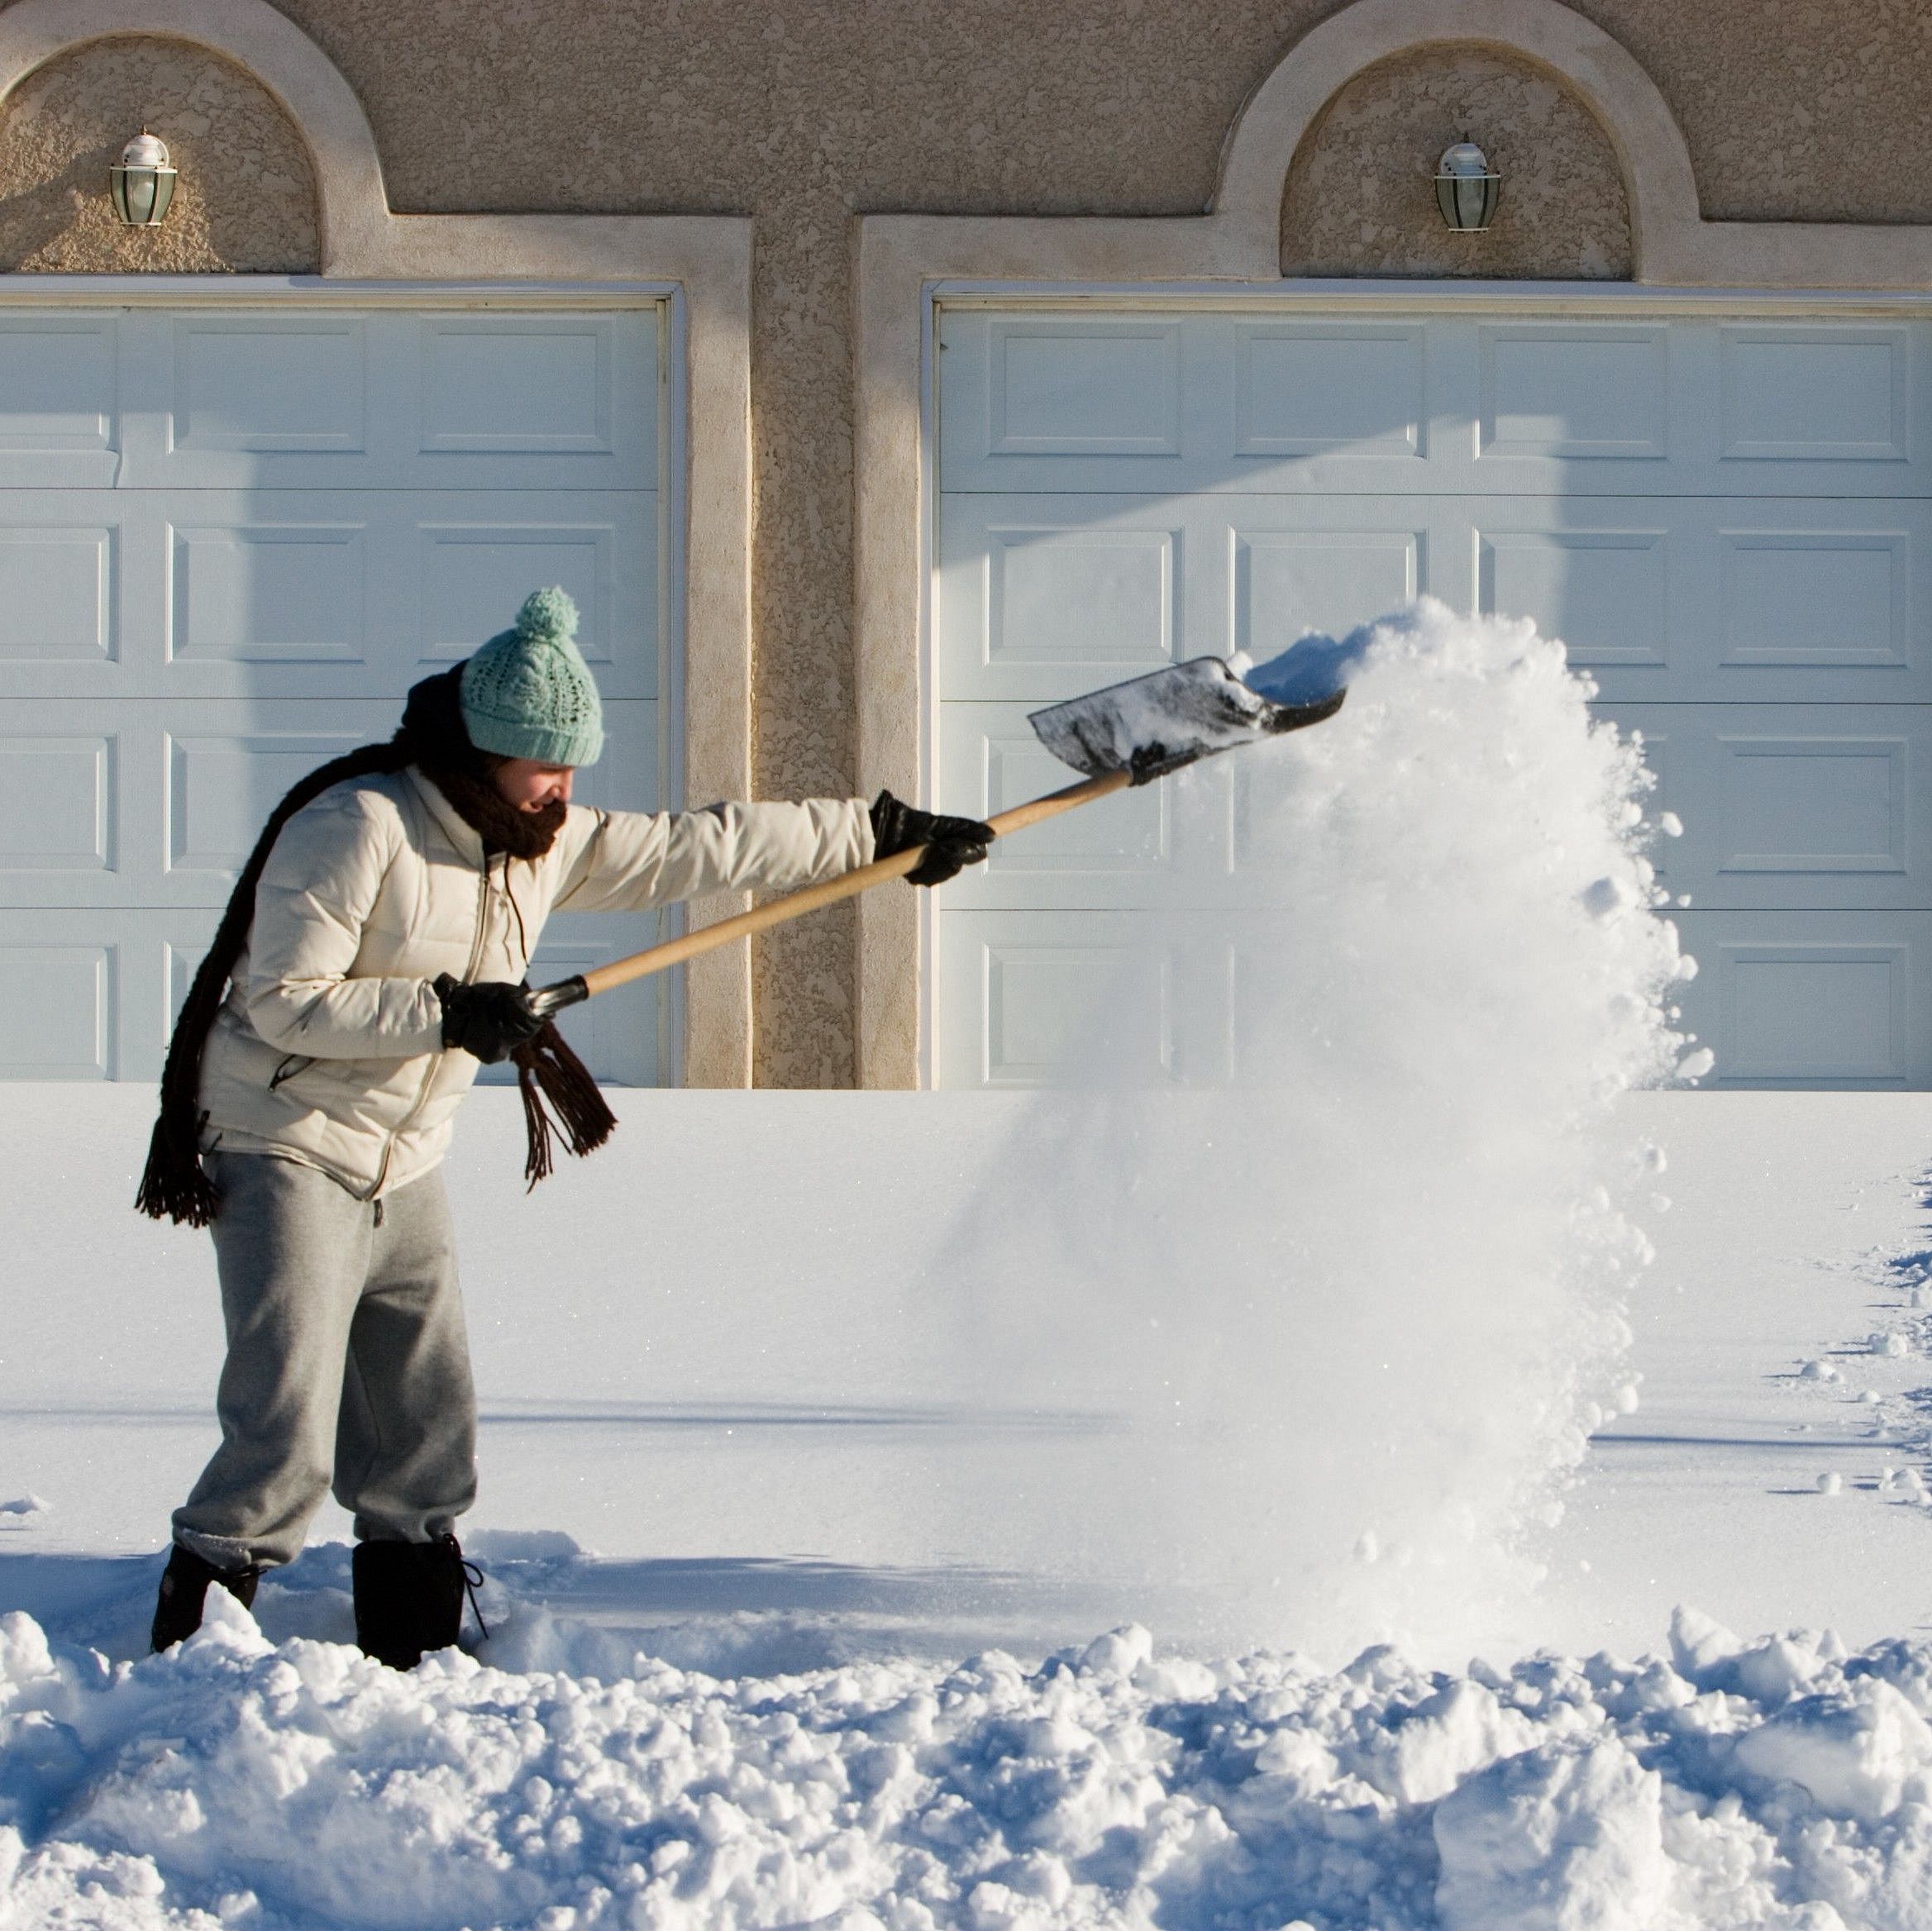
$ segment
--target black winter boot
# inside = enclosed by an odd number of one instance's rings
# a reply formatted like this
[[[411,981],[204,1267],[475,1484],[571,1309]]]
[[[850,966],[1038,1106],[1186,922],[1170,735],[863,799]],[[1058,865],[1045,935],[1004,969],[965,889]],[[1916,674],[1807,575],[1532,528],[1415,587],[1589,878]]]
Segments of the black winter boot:
[[[447,1534],[427,1544],[368,1539],[356,1545],[352,1560],[354,1608],[358,1644],[365,1654],[399,1671],[413,1668],[427,1652],[455,1645],[460,1634],[465,1587],[479,1580],[466,1564],[456,1537]]]
[[[245,1607],[252,1607],[261,1571],[259,1566],[252,1565],[233,1570],[222,1570],[182,1545],[174,1544],[160,1581],[157,1605],[151,1632],[151,1647],[155,1654],[172,1647],[198,1630],[203,1619],[206,1591],[211,1584],[220,1584]]]

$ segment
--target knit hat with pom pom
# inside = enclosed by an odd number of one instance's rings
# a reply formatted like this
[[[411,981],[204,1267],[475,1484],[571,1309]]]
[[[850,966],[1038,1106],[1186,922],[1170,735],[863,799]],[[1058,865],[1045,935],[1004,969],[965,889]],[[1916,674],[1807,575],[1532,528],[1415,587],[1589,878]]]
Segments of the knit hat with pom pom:
[[[592,675],[574,640],[579,613],[564,589],[555,586],[532,592],[519,609],[513,627],[489,639],[465,663],[460,679],[460,706],[471,744],[484,751],[548,764],[583,766],[595,762],[603,745],[600,699]]]

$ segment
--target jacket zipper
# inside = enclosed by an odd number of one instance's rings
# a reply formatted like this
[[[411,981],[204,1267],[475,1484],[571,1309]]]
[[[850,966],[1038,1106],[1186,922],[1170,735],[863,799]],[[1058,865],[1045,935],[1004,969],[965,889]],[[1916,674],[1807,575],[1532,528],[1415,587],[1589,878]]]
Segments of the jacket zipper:
[[[381,1190],[398,1138],[408,1128],[424,1107],[446,1049],[439,1049],[431,1054],[415,1099],[408,1111],[387,1136],[374,1180],[363,1198],[373,1199]],[[463,983],[471,983],[480,963],[487,932],[490,857],[485,853],[479,874],[476,926],[469,960],[463,975]]]

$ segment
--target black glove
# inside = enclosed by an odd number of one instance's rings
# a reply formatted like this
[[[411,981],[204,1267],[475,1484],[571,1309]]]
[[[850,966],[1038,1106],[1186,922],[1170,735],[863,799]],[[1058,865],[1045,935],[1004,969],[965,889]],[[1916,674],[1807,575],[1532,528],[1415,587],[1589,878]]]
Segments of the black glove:
[[[443,1009],[442,1045],[464,1050],[487,1065],[507,1060],[515,1048],[533,1039],[547,1021],[532,1008],[531,988],[503,982],[460,983],[446,972],[432,982]]]
[[[901,802],[888,790],[882,790],[869,810],[875,842],[874,859],[883,859],[919,845],[927,846],[927,855],[907,876],[909,883],[933,887],[952,878],[965,866],[984,861],[995,833],[990,824],[979,821],[931,813]]]

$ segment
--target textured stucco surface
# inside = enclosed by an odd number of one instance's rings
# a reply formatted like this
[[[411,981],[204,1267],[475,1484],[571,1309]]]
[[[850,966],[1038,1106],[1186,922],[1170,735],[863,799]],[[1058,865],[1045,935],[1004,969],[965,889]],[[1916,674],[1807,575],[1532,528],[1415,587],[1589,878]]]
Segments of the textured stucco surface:
[[[757,785],[770,795],[845,791],[854,776],[851,510],[852,222],[858,211],[1188,214],[1208,202],[1224,138],[1243,98],[1337,0],[276,0],[344,71],[374,124],[394,206],[404,212],[737,212],[756,218],[754,356]],[[1686,131],[1707,216],[1756,219],[1932,221],[1932,9],[1908,0],[1580,0],[1577,9],[1618,39],[1653,77]],[[789,928],[762,946],[757,960],[758,1078],[771,1084],[842,1084],[852,1078],[854,963],[850,918],[834,914]],[[117,266],[76,249],[68,266]]]
[[[1485,50],[1427,48],[1376,64],[1336,94],[1294,159],[1283,200],[1281,267],[1284,275],[1474,276],[1501,279],[1628,279],[1634,271],[1630,226],[1622,176],[1609,137],[1580,101],[1543,70]],[[1452,233],[1439,215],[1433,180],[1438,157],[1466,133],[1481,145],[1502,179],[1497,218],[1483,233]]]
[[[306,148],[277,102],[250,76],[207,50],[157,37],[126,36],[91,42],[58,57],[29,76],[0,106],[0,269],[39,272],[307,272],[317,265],[315,187]],[[130,137],[145,126],[165,140],[179,175],[174,201],[160,230],[129,229],[115,222],[107,193],[107,172]]]

